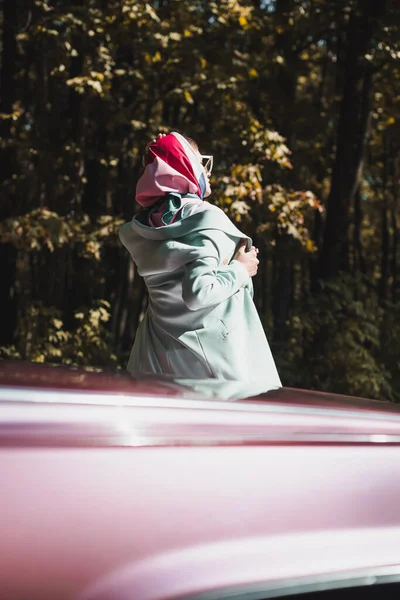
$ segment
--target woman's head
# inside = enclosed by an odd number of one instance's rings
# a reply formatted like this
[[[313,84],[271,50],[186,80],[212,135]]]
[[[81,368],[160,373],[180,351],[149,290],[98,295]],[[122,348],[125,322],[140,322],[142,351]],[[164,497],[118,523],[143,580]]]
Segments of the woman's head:
[[[209,173],[205,169],[202,156],[199,151],[198,145],[194,140],[176,132],[166,135],[159,135],[157,139],[149,144],[143,161],[144,171],[138,183],[136,191],[136,200],[143,206],[147,207],[152,205],[163,195],[173,192],[183,195],[190,194],[196,194],[202,199],[210,194]]]

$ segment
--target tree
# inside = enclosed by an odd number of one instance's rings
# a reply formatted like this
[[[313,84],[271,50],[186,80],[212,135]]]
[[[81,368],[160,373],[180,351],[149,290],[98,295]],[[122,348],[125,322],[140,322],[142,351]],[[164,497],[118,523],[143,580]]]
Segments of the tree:
[[[390,337],[395,328],[399,290],[399,172],[400,72],[398,64],[400,11],[395,2],[373,2],[366,0],[220,0],[108,0],[3,0],[1,7],[1,112],[0,239],[2,320],[0,330],[2,355],[96,366],[124,365],[146,304],[145,285],[118,240],[118,227],[135,213],[135,185],[141,170],[141,154],[147,141],[161,131],[180,130],[194,137],[204,151],[215,154],[212,199],[253,238],[260,251],[260,268],[255,283],[255,300],[279,365],[284,383],[393,398],[400,349]]]
[[[343,84],[337,132],[335,159],[332,175],[331,187],[328,199],[324,238],[320,258],[320,278],[336,277],[341,270],[349,271],[348,241],[349,219],[350,210],[359,187],[363,172],[365,150],[368,138],[372,107],[371,103],[373,67],[368,55],[372,50],[372,45],[378,29],[382,24],[386,11],[386,2],[375,3],[370,0],[359,0],[352,5],[347,19],[346,38],[346,47],[344,62]]]

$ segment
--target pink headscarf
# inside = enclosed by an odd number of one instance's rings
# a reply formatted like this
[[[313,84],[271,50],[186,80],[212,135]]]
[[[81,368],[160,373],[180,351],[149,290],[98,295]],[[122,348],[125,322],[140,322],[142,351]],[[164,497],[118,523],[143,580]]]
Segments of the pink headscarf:
[[[199,156],[186,139],[178,133],[174,132],[158,140],[150,146],[146,156],[145,169],[137,184],[136,191],[136,201],[142,206],[146,208],[153,206],[163,196],[171,192],[184,196],[188,194],[194,194],[202,200],[206,190],[206,177]]]

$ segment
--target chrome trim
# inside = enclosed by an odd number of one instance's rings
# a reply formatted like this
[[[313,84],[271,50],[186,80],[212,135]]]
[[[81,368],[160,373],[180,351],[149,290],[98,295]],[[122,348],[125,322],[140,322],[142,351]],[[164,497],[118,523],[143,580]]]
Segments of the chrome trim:
[[[400,445],[400,415],[395,414],[319,407],[290,406],[273,402],[269,404],[186,399],[135,395],[24,389],[2,387],[0,391],[0,447],[28,447],[33,446],[70,447],[91,446],[106,447],[189,446],[295,444],[345,444]]]
[[[85,433],[73,430],[60,432],[56,430],[14,430],[5,432],[0,429],[0,448],[14,448],[47,447],[54,448],[77,447],[96,447],[100,448],[109,447],[143,447],[168,447],[179,446],[183,447],[216,446],[259,446],[282,445],[374,445],[373,436],[363,435],[348,436],[344,435],[291,434],[261,435],[254,434],[239,436],[223,436],[214,437],[205,435],[200,437],[177,436],[163,437],[157,437],[148,433],[140,432],[131,436],[124,436],[114,432],[85,431]],[[391,445],[400,446],[400,436],[389,436],[384,445]]]
[[[177,398],[166,395],[138,395],[123,393],[94,392],[88,391],[82,392],[42,389],[32,389],[21,387],[0,387],[0,407],[2,402],[35,403],[82,405],[133,407],[157,408],[204,409],[214,411],[229,411],[251,413],[278,413],[309,415],[321,415],[350,418],[356,418],[360,420],[373,420],[396,421],[400,423],[400,410],[397,414],[389,412],[360,411],[351,407],[347,409],[313,406],[287,405],[284,401],[274,400],[254,403],[250,401],[209,399],[205,400],[198,399],[193,392],[193,397],[185,398]],[[190,396],[190,389],[187,394]]]
[[[400,445],[400,426],[393,431],[378,430],[379,423],[364,423],[351,425],[351,419],[334,420],[314,415],[293,415],[275,410],[275,414],[243,414],[198,410],[177,409],[168,407],[87,405],[12,403],[0,403],[0,447],[29,447],[33,446],[54,447],[143,447],[166,446],[262,445],[283,444],[343,444]]]
[[[295,597],[300,594],[319,592],[377,585],[383,585],[393,583],[400,583],[400,564],[386,567],[379,567],[304,577],[260,583],[251,585],[237,586],[224,590],[218,590],[186,596],[182,600],[265,600],[270,598],[287,597]]]

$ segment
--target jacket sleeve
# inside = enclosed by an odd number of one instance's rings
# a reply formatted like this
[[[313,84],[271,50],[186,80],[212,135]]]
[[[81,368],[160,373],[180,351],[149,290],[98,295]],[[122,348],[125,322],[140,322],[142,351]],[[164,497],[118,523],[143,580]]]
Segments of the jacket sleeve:
[[[185,303],[190,310],[197,310],[219,304],[233,295],[241,288],[249,284],[251,279],[246,269],[240,262],[233,260],[226,266],[218,264],[219,262],[217,249],[211,245],[208,245],[203,248],[208,250],[204,255],[186,264],[182,285],[182,296]]]

